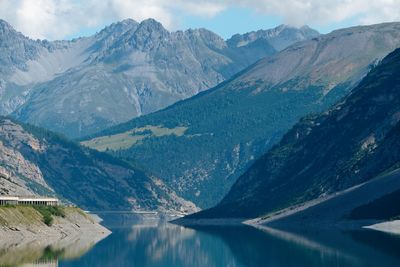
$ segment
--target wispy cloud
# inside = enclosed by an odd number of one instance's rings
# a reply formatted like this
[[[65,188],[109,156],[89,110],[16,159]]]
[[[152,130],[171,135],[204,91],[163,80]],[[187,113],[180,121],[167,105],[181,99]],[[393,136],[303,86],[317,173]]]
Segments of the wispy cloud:
[[[400,20],[400,0],[284,0],[176,0],[172,1],[168,0],[58,0],[0,0],[0,17],[8,21],[20,31],[33,38],[59,39],[77,32],[82,28],[100,26],[107,22],[130,18],[140,21],[149,17],[157,19],[170,29],[174,29],[180,20],[181,14],[212,18],[229,7],[249,8],[261,14],[279,16],[287,23],[297,25],[308,24],[318,26],[352,19],[355,23],[366,24],[388,21]]]

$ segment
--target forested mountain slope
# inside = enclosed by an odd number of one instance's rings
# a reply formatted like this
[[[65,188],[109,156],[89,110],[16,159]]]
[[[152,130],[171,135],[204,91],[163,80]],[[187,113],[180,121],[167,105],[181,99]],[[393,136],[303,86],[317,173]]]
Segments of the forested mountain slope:
[[[304,118],[289,131],[283,138],[280,143],[259,159],[241,176],[224,199],[216,207],[193,216],[196,217],[256,217],[262,215],[334,193],[359,184],[374,178],[381,174],[400,168],[400,48],[387,57],[363,79],[350,95],[327,111],[321,114]],[[393,188],[393,194],[375,201],[363,208],[359,208],[353,215],[360,218],[374,218],[379,217],[379,211],[384,212],[384,203],[396,206],[394,200],[398,199],[399,188]]]

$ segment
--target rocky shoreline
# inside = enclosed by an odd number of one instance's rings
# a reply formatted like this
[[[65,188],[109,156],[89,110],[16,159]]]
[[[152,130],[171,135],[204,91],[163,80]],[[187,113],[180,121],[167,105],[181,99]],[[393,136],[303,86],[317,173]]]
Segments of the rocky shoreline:
[[[46,225],[38,213],[31,207],[19,207],[17,208],[1,208],[0,213],[0,248],[15,247],[22,247],[27,245],[32,246],[44,247],[51,246],[62,246],[77,242],[83,243],[94,244],[108,236],[111,232],[100,224],[96,219],[76,208],[65,208],[65,217],[54,217],[54,223],[50,226]]]

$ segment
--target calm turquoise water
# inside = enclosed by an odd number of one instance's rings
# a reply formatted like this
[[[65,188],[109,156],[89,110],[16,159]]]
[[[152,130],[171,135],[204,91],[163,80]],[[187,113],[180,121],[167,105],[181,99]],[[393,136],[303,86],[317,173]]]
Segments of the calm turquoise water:
[[[137,267],[144,266],[192,267],[219,266],[323,266],[400,266],[400,238],[372,231],[340,232],[312,231],[297,233],[291,233],[273,230],[263,231],[247,226],[203,227],[192,229],[161,222],[150,221],[115,227],[119,224],[114,222],[113,234],[96,245],[92,250],[82,257],[76,260],[58,262],[62,266],[133,266]]]
[[[239,226],[186,228],[162,222],[152,220],[146,221],[126,221],[122,224],[112,220],[107,222],[114,233],[98,243],[82,255],[75,256],[71,259],[64,253],[60,252],[46,253],[52,257],[57,258],[58,264],[63,267],[76,266],[105,266],[116,267],[131,266],[135,267],[148,266],[188,267],[227,266],[316,266],[389,266],[400,266],[400,238],[398,237],[372,231],[339,232],[329,231],[312,231],[297,233],[273,230],[262,231],[251,227]]]

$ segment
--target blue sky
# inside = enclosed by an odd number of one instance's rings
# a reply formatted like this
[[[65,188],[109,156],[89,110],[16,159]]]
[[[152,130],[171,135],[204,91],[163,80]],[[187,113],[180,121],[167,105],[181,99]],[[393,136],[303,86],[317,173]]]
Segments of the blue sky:
[[[217,33],[226,39],[237,33],[244,33],[260,29],[268,29],[273,28],[281,24],[285,24],[287,23],[282,17],[258,12],[250,8],[245,8],[233,7],[225,10],[211,18],[192,16],[184,16],[182,20],[182,26],[184,29],[189,28],[206,28]],[[352,26],[357,23],[351,19],[350,19],[335,23],[332,22],[324,25],[306,24],[322,33],[327,33],[336,29]],[[303,26],[304,24],[295,26]]]
[[[182,24],[183,28],[206,28],[217,33],[226,39],[237,33],[243,33],[259,29],[267,29],[275,27],[283,23],[282,19],[276,16],[257,13],[253,10],[248,8],[231,7],[210,18],[195,16],[184,16],[182,19]]]
[[[66,39],[93,34],[113,22],[128,18],[132,18],[138,21],[148,18],[153,18],[159,21],[169,30],[182,30],[190,28],[206,28],[215,32],[224,38],[228,38],[235,33],[242,33],[255,30],[272,28],[280,24],[288,24],[296,26],[308,25],[323,33],[327,33],[335,29],[352,26],[392,21],[400,21],[400,0],[266,0],[127,0],[0,0],[0,18],[7,21],[18,30],[32,38],[47,39]]]

